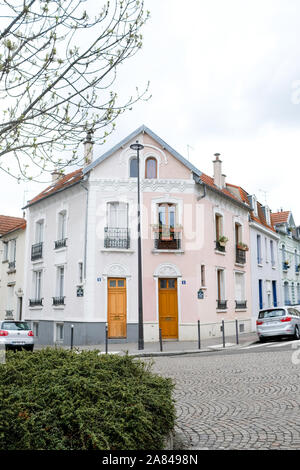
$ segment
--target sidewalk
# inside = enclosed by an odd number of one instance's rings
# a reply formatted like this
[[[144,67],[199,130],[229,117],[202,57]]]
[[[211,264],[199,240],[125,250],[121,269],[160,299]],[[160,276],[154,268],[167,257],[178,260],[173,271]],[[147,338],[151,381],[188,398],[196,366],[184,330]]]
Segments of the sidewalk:
[[[143,357],[165,356],[178,355],[207,352],[214,350],[223,350],[223,341],[221,336],[201,340],[201,349],[198,349],[198,341],[163,341],[163,350],[161,353],[159,342],[145,342],[144,346],[144,350],[138,350],[138,343],[117,343],[108,341],[108,353],[125,355],[127,353],[132,356]],[[244,333],[239,335],[239,344],[237,345],[235,336],[230,336],[226,337],[225,348],[234,348],[245,347],[258,341],[257,333]],[[74,344],[74,349],[81,350],[91,350],[98,349],[101,353],[105,353],[105,344],[103,344],[84,346],[77,346]],[[45,346],[36,345],[36,349],[40,349]],[[64,346],[65,350],[70,347]]]

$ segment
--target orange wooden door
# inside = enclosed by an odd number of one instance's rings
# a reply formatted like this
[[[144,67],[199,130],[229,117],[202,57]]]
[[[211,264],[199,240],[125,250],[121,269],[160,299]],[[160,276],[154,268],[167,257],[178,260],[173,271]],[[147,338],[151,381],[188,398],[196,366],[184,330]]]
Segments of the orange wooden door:
[[[159,279],[159,327],[162,331],[162,337],[165,339],[178,339],[178,308],[177,285],[177,279]]]
[[[126,338],[127,333],[126,328],[126,279],[114,278],[108,278],[108,338]]]

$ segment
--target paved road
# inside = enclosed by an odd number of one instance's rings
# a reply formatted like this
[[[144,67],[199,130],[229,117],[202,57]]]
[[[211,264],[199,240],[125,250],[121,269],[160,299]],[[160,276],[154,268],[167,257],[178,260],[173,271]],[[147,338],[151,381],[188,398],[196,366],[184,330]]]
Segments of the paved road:
[[[261,345],[255,344],[237,349],[186,356],[160,357],[155,358],[153,368],[158,373],[173,378],[176,383],[175,396],[177,409],[176,448],[194,449],[300,449],[300,342],[285,342],[281,341]]]

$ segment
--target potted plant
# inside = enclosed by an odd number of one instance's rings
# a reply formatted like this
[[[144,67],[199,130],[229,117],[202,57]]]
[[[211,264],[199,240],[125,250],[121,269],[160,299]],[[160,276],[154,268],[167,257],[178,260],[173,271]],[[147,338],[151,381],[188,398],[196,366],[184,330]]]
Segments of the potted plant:
[[[284,268],[287,269],[290,267],[290,264],[288,260],[287,260],[285,261],[284,262]]]
[[[225,236],[221,236],[218,241],[218,244],[219,242],[220,246],[225,247],[226,243],[228,242],[228,238]]]
[[[249,249],[248,245],[244,243],[240,242],[239,244],[238,242],[237,248],[243,251],[248,251]]]

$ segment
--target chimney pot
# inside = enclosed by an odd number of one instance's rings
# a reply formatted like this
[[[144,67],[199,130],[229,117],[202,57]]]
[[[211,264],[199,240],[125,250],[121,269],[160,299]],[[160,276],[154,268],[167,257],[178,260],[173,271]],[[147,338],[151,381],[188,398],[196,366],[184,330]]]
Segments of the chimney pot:
[[[84,166],[87,166],[92,162],[93,158],[93,146],[94,142],[92,139],[93,130],[89,130],[87,133],[86,138],[84,142]]]

